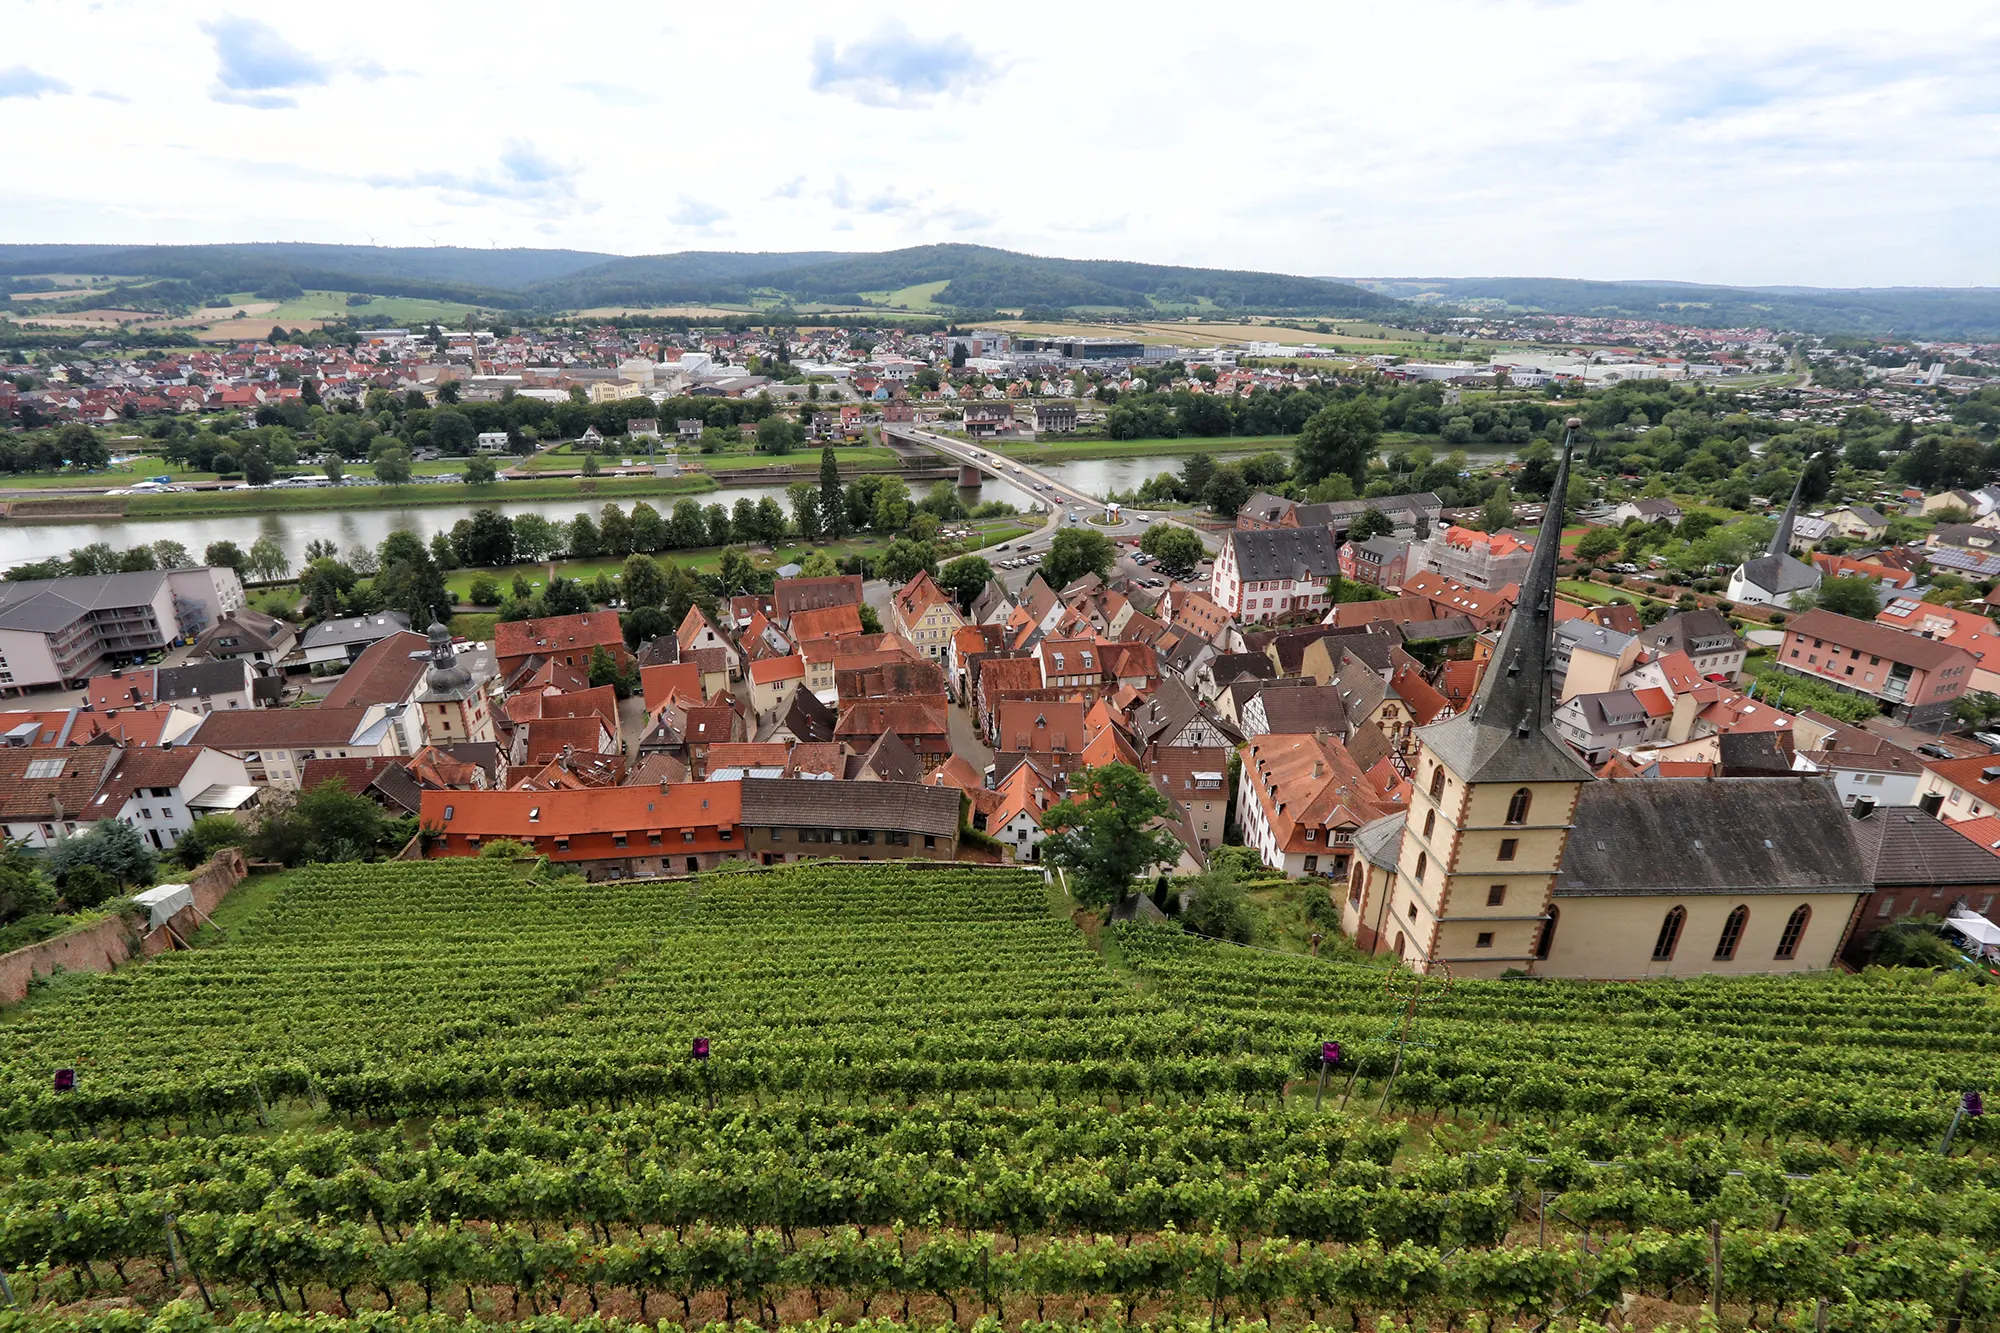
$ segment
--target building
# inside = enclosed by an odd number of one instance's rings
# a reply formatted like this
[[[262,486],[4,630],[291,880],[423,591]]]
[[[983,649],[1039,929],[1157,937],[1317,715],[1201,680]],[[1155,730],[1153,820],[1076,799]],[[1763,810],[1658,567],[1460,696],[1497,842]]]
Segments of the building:
[[[253,786],[243,761],[223,752],[197,746],[164,748],[124,749],[88,810],[90,819],[115,818],[135,829],[150,846],[159,851],[171,851],[199,817],[212,811],[208,799],[220,789],[226,791]]]
[[[593,651],[602,647],[620,667],[630,659],[617,612],[598,611],[497,624],[494,630],[494,649],[498,674],[504,679],[511,678],[516,669],[534,657],[587,672]]]
[[[1838,953],[1850,912],[1869,884],[1844,828],[1845,814],[1832,784],[1818,777],[1598,781],[1556,731],[1550,681],[1557,562],[1570,462],[1567,439],[1520,598],[1467,710],[1417,731],[1413,791],[1391,870],[1376,870],[1394,839],[1377,830],[1378,855],[1350,872],[1346,917],[1363,949],[1394,952],[1421,971],[1443,964],[1460,976],[1532,975],[1613,978],[1724,972],[1795,971],[1829,967]]]
[[[1439,575],[1456,583],[1481,590],[1494,590],[1520,582],[1533,555],[1533,545],[1516,532],[1504,530],[1491,534],[1451,524],[1432,534],[1427,540],[1411,544],[1409,560],[1411,567]]]
[[[337,669],[342,671],[372,645],[392,635],[409,632],[411,628],[409,615],[398,610],[324,621],[307,629],[300,645],[305,662],[316,674]]]
[[[177,667],[115,669],[106,675],[93,677],[86,687],[85,698],[90,708],[101,711],[166,704],[197,714],[257,707],[259,677],[246,657],[219,661],[192,661]]]
[[[299,638],[296,627],[282,620],[248,608],[240,608],[225,615],[200,635],[195,644],[196,654],[217,660],[246,659],[257,664],[275,666],[282,662],[298,648]]]
[[[1348,581],[1391,591],[1399,590],[1406,575],[1410,543],[1402,539],[1390,536],[1378,536],[1359,542],[1349,540],[1339,548],[1339,566],[1342,577]]]
[[[1971,820],[1955,825],[1944,824],[1917,807],[1857,806],[1846,826],[1866,866],[1872,888],[1853,920],[1848,947],[1850,957],[1865,960],[1867,940],[1885,925],[1915,916],[1947,917],[1954,907],[1964,907],[1989,916],[2000,893],[2000,858],[1992,847],[1967,835]]]
[[[1612,522],[1619,527],[1634,521],[1646,524],[1663,522],[1671,526],[1677,526],[1683,515],[1681,508],[1671,500],[1660,498],[1644,498],[1623,501],[1613,512]]]
[[[2000,694],[2000,631],[1989,617],[1972,610],[1923,602],[1911,597],[1896,597],[1875,618],[1876,623],[1904,632],[1947,643],[1965,650],[1974,658],[1975,664],[1968,689]]]
[[[1641,630],[1638,637],[1641,650],[1655,660],[1676,652],[1685,654],[1696,671],[1706,678],[1734,682],[1742,671],[1746,657],[1745,644],[1726,617],[1710,608],[1669,614],[1650,628]]]
[[[235,571],[219,565],[184,569],[0,582],[0,693],[54,685],[78,685],[110,666],[134,663],[177,642],[192,641],[226,615],[243,607],[243,588]]]
[[[1820,572],[1813,566],[1797,560],[1790,551],[1804,477],[1803,470],[1791,498],[1764,554],[1746,562],[1732,571],[1727,594],[1729,601],[1786,608],[1797,594],[1816,591],[1821,581]]]
[[[1339,551],[1327,528],[1274,528],[1259,530],[1231,530],[1226,536],[1211,573],[1209,597],[1230,618],[1239,621],[1259,621],[1297,614],[1324,615],[1333,599],[1332,584],[1339,575]]]
[[[965,623],[954,600],[939,588],[927,572],[919,571],[916,576],[896,590],[891,598],[891,630],[907,639],[930,659],[941,660],[946,656],[953,636]]]
[[[1073,433],[1077,425],[1077,409],[1073,404],[1053,403],[1037,403],[1033,410],[1034,428],[1038,434],[1047,433]]]
[[[1916,806],[1923,797],[1924,760],[1885,738],[1807,708],[1799,713],[1792,767],[1797,771],[1823,773],[1831,778],[1843,804],[1851,808],[1864,802],[1875,807]]]
[[[414,700],[425,745],[435,746],[496,742],[496,727],[487,688],[494,677],[494,664],[490,653],[469,654],[462,662],[448,630],[442,623],[433,622],[427,632],[428,665]]]
[[[8,839],[42,851],[60,838],[70,836],[112,812],[94,813],[91,805],[125,752],[114,746],[57,747],[33,745],[0,747],[0,825]]]
[[[1815,608],[1788,623],[1774,664],[1780,669],[1830,685],[1844,692],[1873,698],[1891,717],[1918,726],[1945,718],[1968,687],[1977,663],[1971,654],[1953,645]]]
[[[192,742],[231,754],[245,762],[251,782],[287,789],[297,788],[304,763],[317,759],[401,754],[400,716],[394,708],[376,704],[370,707],[278,709],[209,713]]]
[[[1597,694],[1617,689],[1621,679],[1636,663],[1639,651],[1637,637],[1610,629],[1591,619],[1579,618],[1555,625],[1553,644],[1553,668],[1560,682],[1560,698],[1567,699],[1579,694]]]
[[[1003,432],[1012,431],[1017,424],[1013,407],[1006,403],[976,403],[967,405],[964,411],[964,428],[967,435],[974,438],[989,438]]]
[[[1562,739],[1593,767],[1603,764],[1616,750],[1666,739],[1673,714],[1672,703],[1664,689],[1654,688],[1636,691],[1629,689],[1569,696],[1553,714],[1553,725]]]
[[[746,859],[741,782],[662,783],[655,785],[543,791],[426,791],[421,798],[421,825],[426,832],[424,856],[475,856],[494,841],[506,838],[594,880],[660,877],[711,869],[722,862]]]
[[[745,778],[742,782],[742,817],[749,854],[766,865],[804,859],[885,860],[909,859],[952,860],[957,855],[964,797],[957,789],[904,782],[793,778]]]
[[[1353,855],[1353,839],[1361,827],[1393,810],[1343,744],[1323,734],[1272,734],[1257,737],[1240,748],[1241,769],[1237,797],[1238,817],[1246,845],[1256,850],[1265,865],[1289,875],[1348,876]]]
[[[773,618],[786,626],[800,611],[817,611],[844,606],[860,607],[863,600],[863,578],[856,574],[775,580],[771,598]]]

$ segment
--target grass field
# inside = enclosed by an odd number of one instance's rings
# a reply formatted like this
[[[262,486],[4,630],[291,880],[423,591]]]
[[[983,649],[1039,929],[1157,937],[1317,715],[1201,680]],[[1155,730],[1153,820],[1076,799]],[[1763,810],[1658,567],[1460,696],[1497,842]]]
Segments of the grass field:
[[[282,323],[290,328],[295,322],[355,319],[367,321],[372,326],[398,326],[436,322],[446,326],[462,322],[467,315],[480,312],[483,308],[459,302],[396,296],[372,296],[366,305],[349,306],[347,291],[307,290],[300,298],[280,303],[259,301],[249,293],[236,294],[231,303],[197,313],[206,322],[226,319],[237,310],[271,323]]]
[[[455,484],[416,486],[384,486],[241,492],[189,492],[176,494],[131,496],[125,500],[127,518],[232,514],[251,514],[311,510],[363,509],[489,503],[504,504],[509,500],[577,499],[598,501],[629,497],[699,495],[715,489],[712,479],[696,475],[671,478],[542,478],[497,482],[482,486]],[[18,502],[31,516],[33,500]]]

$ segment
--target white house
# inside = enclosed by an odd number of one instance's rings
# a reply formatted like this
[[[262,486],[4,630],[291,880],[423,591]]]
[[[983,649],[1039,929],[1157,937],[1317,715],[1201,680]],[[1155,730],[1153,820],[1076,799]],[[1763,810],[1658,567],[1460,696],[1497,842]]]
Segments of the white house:
[[[1301,612],[1323,614],[1330,604],[1330,586],[1339,573],[1338,549],[1330,529],[1322,527],[1230,531],[1216,560],[1211,577],[1210,596],[1233,620],[1259,621]]]

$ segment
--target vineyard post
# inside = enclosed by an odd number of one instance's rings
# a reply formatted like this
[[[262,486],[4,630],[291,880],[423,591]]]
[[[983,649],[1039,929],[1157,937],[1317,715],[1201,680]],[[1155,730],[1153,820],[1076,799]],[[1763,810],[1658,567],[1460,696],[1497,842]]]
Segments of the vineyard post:
[[[4,1268],[0,1266],[0,1295],[4,1295],[5,1302],[9,1308],[18,1308],[18,1303],[12,1291],[11,1284]]]
[[[1968,1090],[1962,1094],[1939,1150],[1940,1156],[1948,1156],[1955,1136],[1962,1122],[1967,1116],[1978,1117],[1983,1115],[1983,1100],[1980,1093],[1974,1090]]]
[[[1723,1297],[1723,1254],[1722,1225],[1719,1218],[1710,1221],[1711,1261],[1711,1305],[1714,1316],[1719,1321],[1722,1313]]]
[[[1339,1043],[1334,1041],[1323,1041],[1322,1046],[1319,1076],[1314,1105],[1315,1112],[1320,1111],[1327,1084],[1329,1069],[1340,1061],[1341,1053]]]
[[[175,1214],[169,1213],[163,1218],[169,1247],[169,1258],[177,1272],[181,1265]],[[205,1306],[211,1312],[215,1310],[215,1305],[198,1270],[190,1263],[186,1265],[189,1273],[194,1279]]]

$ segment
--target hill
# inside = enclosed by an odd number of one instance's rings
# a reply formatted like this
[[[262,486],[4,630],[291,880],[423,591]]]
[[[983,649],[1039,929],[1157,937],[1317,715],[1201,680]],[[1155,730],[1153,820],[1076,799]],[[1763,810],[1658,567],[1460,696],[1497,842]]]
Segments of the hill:
[[[1900,287],[1844,289],[1787,286],[1740,287],[1667,281],[1592,281],[1572,278],[1354,278],[1358,284],[1385,296],[1475,309],[1497,305],[1509,310],[1668,321],[1717,328],[1756,327],[1792,329],[1828,335],[1988,340],[2000,338],[2000,288],[1946,288]]]

